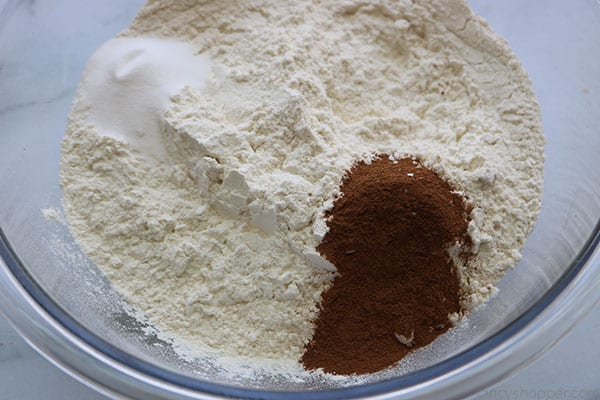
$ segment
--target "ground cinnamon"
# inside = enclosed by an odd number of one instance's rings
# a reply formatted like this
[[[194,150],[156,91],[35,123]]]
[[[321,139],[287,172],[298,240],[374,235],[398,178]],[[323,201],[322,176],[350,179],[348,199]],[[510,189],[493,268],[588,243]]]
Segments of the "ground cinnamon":
[[[449,246],[458,241],[468,246],[467,230],[469,206],[452,187],[431,170],[409,158],[391,162],[386,155],[369,164],[360,162],[351,169],[341,188],[343,195],[335,201],[333,209],[327,214],[329,231],[318,248],[319,252],[335,265],[339,273],[331,288],[324,293],[312,341],[307,345],[301,361],[307,369],[323,368],[327,372],[339,374],[356,374],[371,373],[393,365],[410,351],[428,344],[449,328],[448,314],[460,311],[460,291],[457,273],[448,253]]]

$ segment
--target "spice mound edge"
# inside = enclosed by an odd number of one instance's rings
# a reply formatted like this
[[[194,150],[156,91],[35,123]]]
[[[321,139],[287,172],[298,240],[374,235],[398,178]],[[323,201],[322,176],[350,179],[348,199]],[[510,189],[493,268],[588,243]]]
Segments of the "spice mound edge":
[[[473,207],[436,173],[413,158],[394,159],[386,155],[378,155],[371,163],[361,162],[354,165],[343,180],[340,195],[326,215],[329,230],[317,250],[335,265],[339,274],[329,289],[324,292],[312,339],[307,345],[301,362],[308,369],[321,369],[325,372],[344,375],[373,373],[393,365],[413,350],[427,345],[451,327],[450,316],[465,312],[461,305],[461,291],[456,263],[449,253],[451,247],[466,265],[470,257],[471,240],[468,234],[469,214]]]

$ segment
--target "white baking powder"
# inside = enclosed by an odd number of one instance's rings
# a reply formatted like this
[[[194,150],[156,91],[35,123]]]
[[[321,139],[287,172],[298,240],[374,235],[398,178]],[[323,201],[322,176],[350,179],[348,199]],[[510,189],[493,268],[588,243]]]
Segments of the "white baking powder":
[[[544,141],[539,112],[527,75],[512,52],[463,1],[410,1],[372,0],[329,2],[265,0],[249,2],[217,1],[149,1],[129,28],[97,53],[86,69],[73,107],[63,147],[62,174],[65,210],[71,230],[84,252],[102,269],[117,290],[168,337],[204,351],[237,356],[298,360],[311,336],[321,294],[335,275],[335,267],[317,254],[315,248],[327,230],[323,215],[333,202],[345,171],[356,161],[371,159],[375,153],[415,156],[458,188],[475,207],[470,230],[477,256],[472,263],[459,269],[467,309],[486,301],[504,272],[519,260],[519,252],[540,209]]]

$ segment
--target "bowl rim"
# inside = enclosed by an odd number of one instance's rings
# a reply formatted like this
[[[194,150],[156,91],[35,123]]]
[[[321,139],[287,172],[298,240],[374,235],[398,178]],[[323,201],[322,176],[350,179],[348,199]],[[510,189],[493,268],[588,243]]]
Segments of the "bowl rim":
[[[600,220],[581,250],[569,267],[544,295],[513,321],[483,341],[432,366],[397,377],[378,382],[345,388],[304,392],[292,391],[272,391],[237,387],[190,378],[154,365],[115,347],[80,324],[47,294],[23,266],[0,227],[0,274],[7,279],[0,279],[0,302],[7,317],[28,343],[53,363],[82,382],[111,397],[116,394],[110,383],[116,379],[120,381],[117,392],[128,393],[140,390],[140,383],[155,395],[173,394],[178,393],[186,398],[211,398],[234,397],[238,398],[287,399],[387,398],[394,396],[460,398],[478,391],[513,372],[520,366],[532,361],[570,330],[578,319],[587,313],[600,298],[600,291],[594,289],[600,286]],[[76,355],[84,351],[87,356],[99,363],[99,371],[85,371],[85,367],[48,345],[57,341],[54,345]],[[100,373],[111,375],[109,381],[103,381]],[[586,304],[582,306],[580,299],[586,295]],[[534,336],[539,340],[532,346]],[[516,347],[522,350],[515,356]],[[15,312],[18,306],[21,312]]]

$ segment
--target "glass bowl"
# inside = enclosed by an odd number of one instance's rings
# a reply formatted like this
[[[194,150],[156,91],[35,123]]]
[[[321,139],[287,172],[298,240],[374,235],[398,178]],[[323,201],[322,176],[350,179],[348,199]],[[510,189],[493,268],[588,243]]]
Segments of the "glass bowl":
[[[126,27],[143,0],[39,1],[0,1],[0,293],[2,311],[32,346],[62,369],[108,396],[151,399],[270,398],[319,399],[348,398],[463,398],[497,381],[539,356],[569,330],[600,298],[600,155],[600,133],[597,113],[600,108],[600,76],[597,69],[600,50],[600,4],[595,0],[549,0],[541,4],[538,0],[472,1],[472,6],[510,43],[531,76],[541,106],[547,141],[543,205],[541,215],[524,249],[522,262],[501,281],[499,294],[455,329],[403,360],[395,370],[344,386],[324,381],[293,381],[274,375],[257,379],[228,377],[216,366],[179,357],[170,345],[156,338],[148,327],[138,323],[95,266],[81,253],[60,218],[61,198],[58,176],[60,144],[73,95],[86,60],[101,43]],[[60,210],[47,212],[44,219],[42,209]]]

